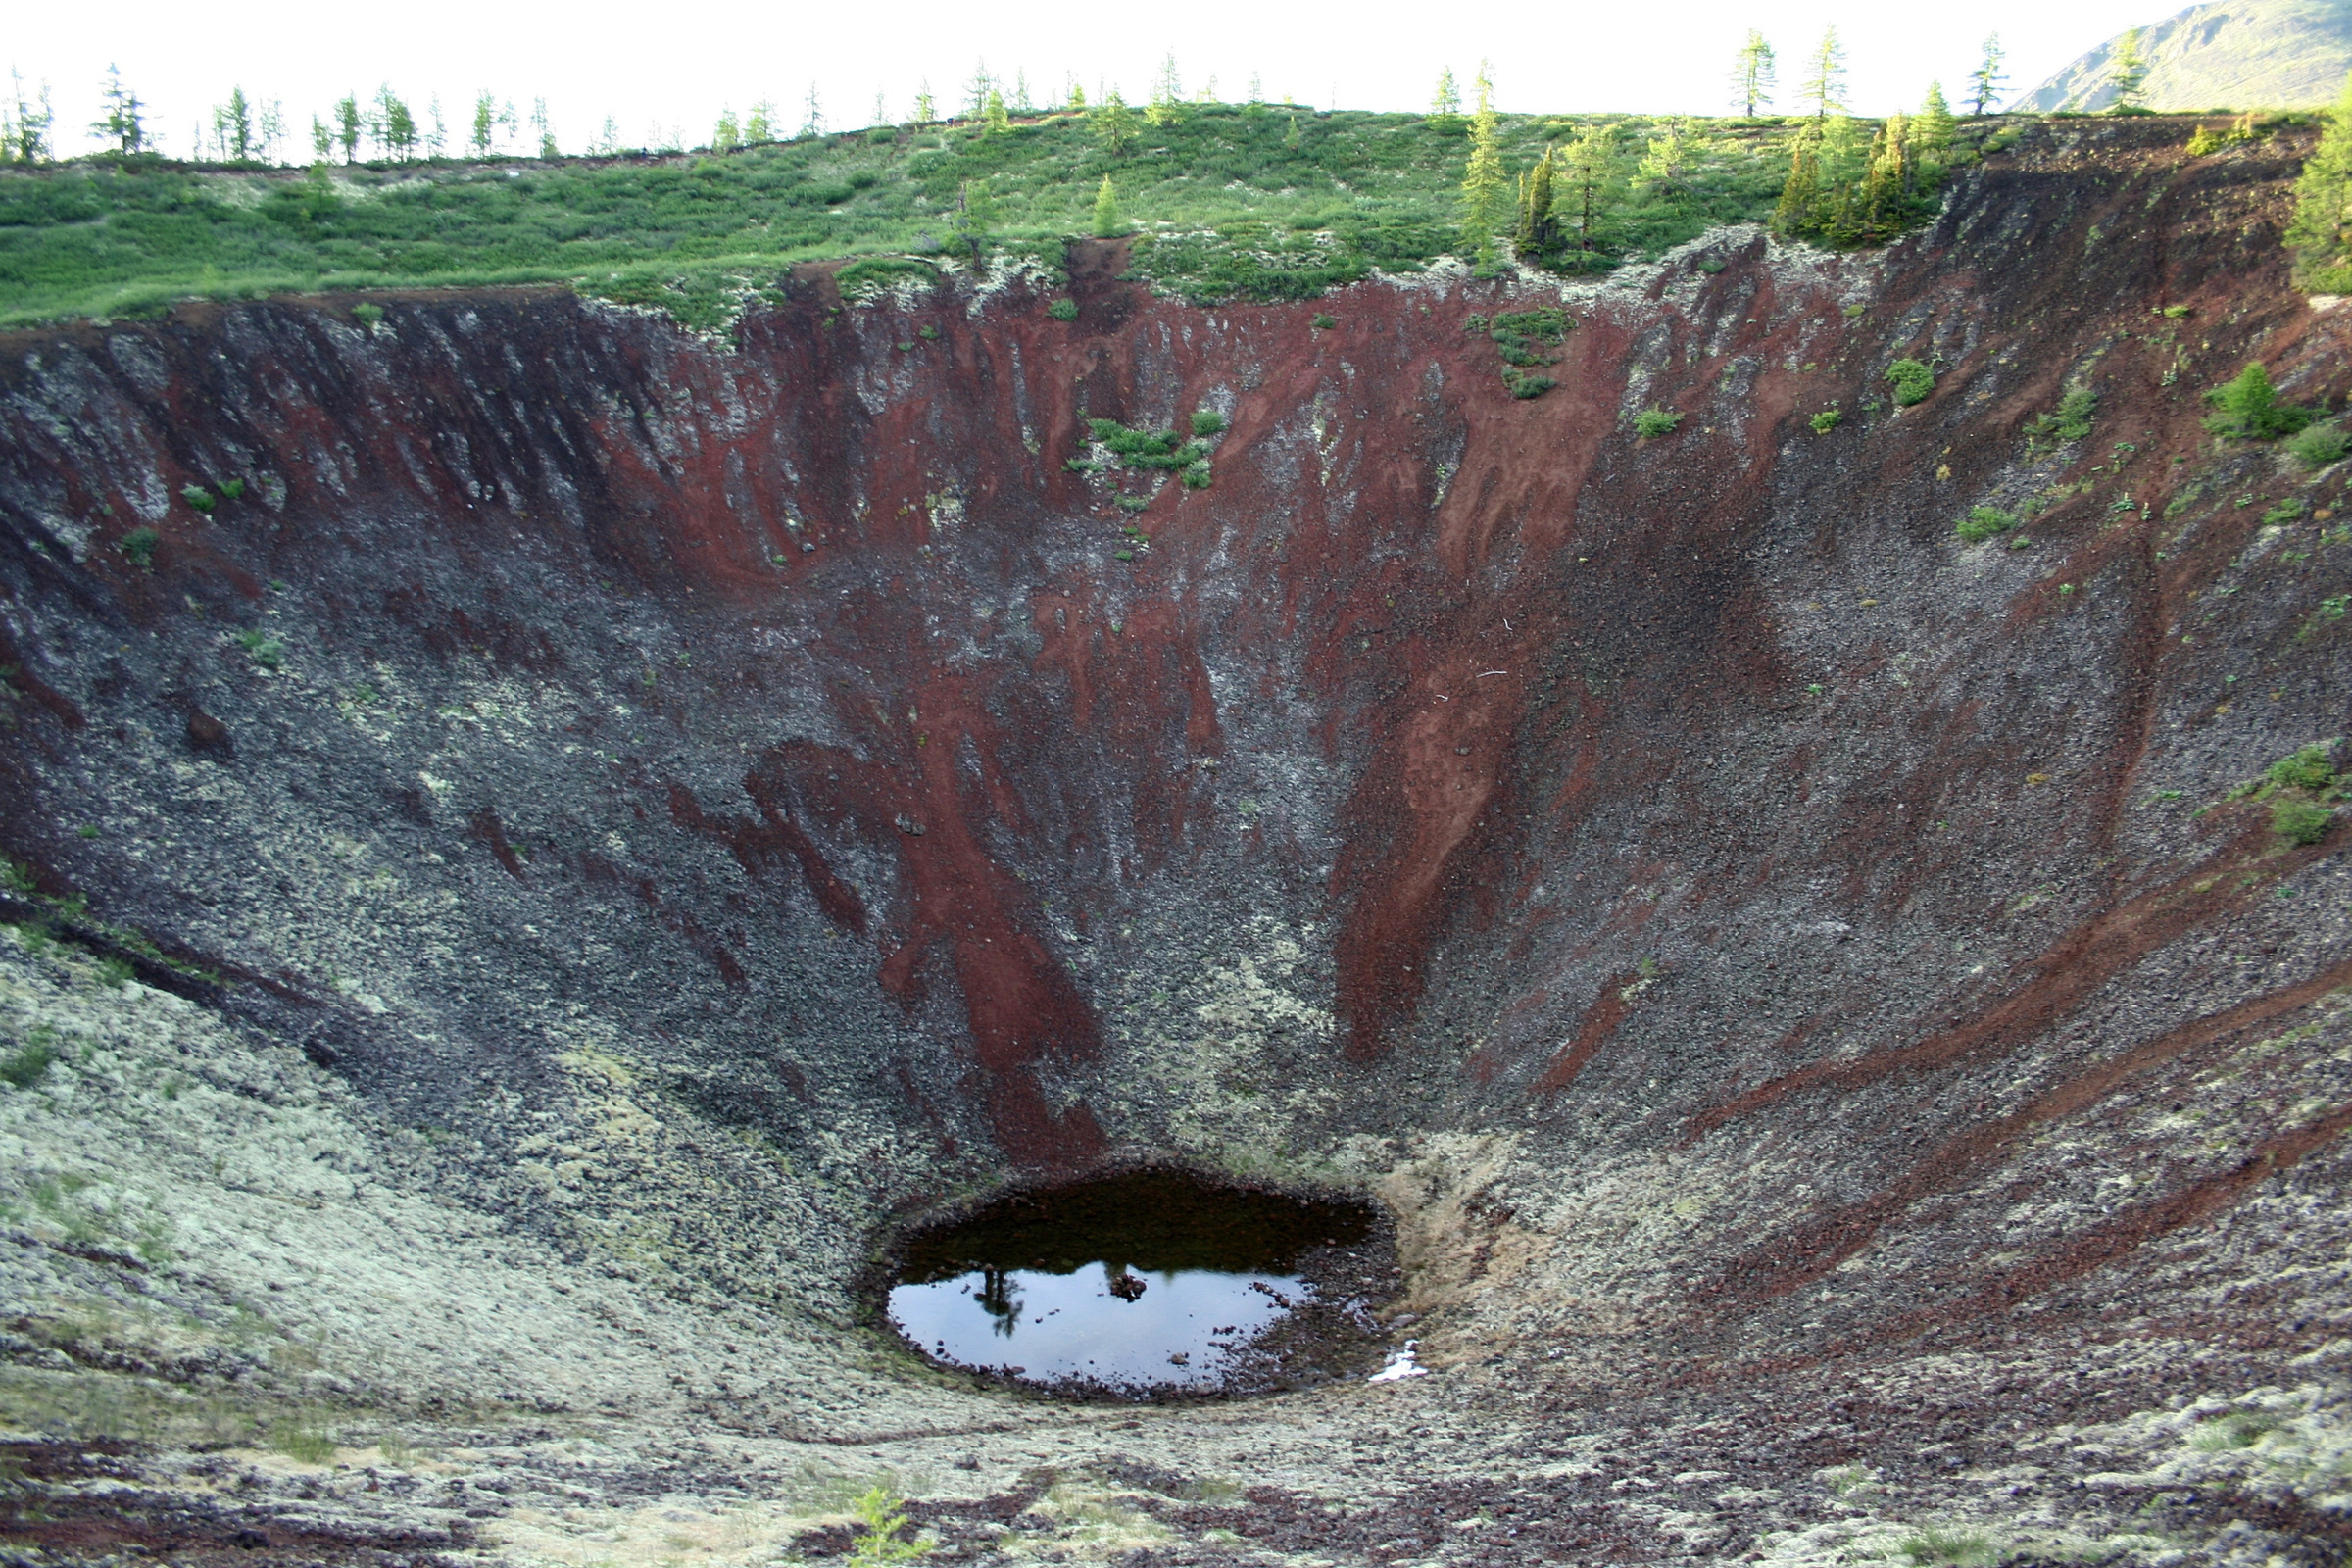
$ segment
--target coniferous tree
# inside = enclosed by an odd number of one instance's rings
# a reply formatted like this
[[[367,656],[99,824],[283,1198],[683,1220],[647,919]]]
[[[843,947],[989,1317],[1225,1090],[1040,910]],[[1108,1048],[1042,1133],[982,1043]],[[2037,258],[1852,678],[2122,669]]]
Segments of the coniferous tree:
[[[1025,117],[1035,115],[1036,109],[1025,76],[1025,69],[1017,69],[1012,92],[1006,103],[1011,112]]]
[[[0,111],[0,156],[8,161],[24,164],[47,162],[55,156],[51,133],[54,119],[48,82],[44,81],[35,95],[28,95],[22,74],[12,68],[10,104]]]
[[[1677,120],[1648,141],[1633,181],[1635,188],[1648,198],[1678,212],[1688,208],[1693,197],[1691,172],[1694,161],[1694,145],[1684,121]]]
[[[486,89],[478,92],[474,105],[468,146],[470,152],[476,159],[489,157],[492,153],[497,122],[497,106],[493,94]]]
[[[418,138],[416,122],[409,105],[385,84],[378,89],[377,104],[380,119],[379,141],[387,155],[405,162],[414,154]]]
[[[1302,135],[1298,116],[1295,112],[1288,117],[1288,127],[1284,140],[1286,149],[1295,151],[1302,145]]]
[[[433,158],[440,158],[447,151],[448,139],[444,111],[436,91],[428,100],[428,114],[430,128],[425,134],[424,142],[428,155]]]
[[[730,106],[723,109],[715,124],[710,146],[713,152],[721,154],[733,153],[741,146],[741,128]]]
[[[1179,119],[1181,102],[1181,81],[1175,57],[1171,51],[1164,58],[1147,104],[1145,119],[1154,127],[1163,128],[1172,124]]]
[[[142,118],[143,105],[132,90],[123,83],[118,67],[110,64],[102,90],[102,101],[107,109],[104,117],[90,127],[92,133],[115,144],[113,151],[126,155],[138,153],[146,147],[147,140]]]
[[[1251,106],[1263,104],[1264,99],[1261,76],[1259,73],[1252,71],[1249,81],[1247,102]]]
[[[2000,69],[2006,55],[1997,32],[1987,35],[1983,46],[1979,66],[1970,74],[1972,116],[1983,117],[1996,103],[2006,79]]]
[[[986,102],[984,117],[984,133],[991,135],[1001,134],[1010,130],[1011,126],[1004,98],[1000,90],[992,88]]]
[[[1065,98],[1065,106],[1068,113],[1083,114],[1088,110],[1088,102],[1082,83],[1072,74],[1067,78]]]
[[[1100,238],[1115,238],[1124,230],[1117,205],[1115,188],[1111,176],[1106,173],[1100,184],[1094,208],[1093,224],[1094,233]]]
[[[553,130],[546,100],[541,96],[533,100],[531,122],[539,159],[551,160],[562,156]]]
[[[966,84],[965,89],[963,120],[979,121],[985,113],[989,95],[997,86],[984,59],[977,63],[974,74]]]
[[[1754,119],[1760,107],[1770,106],[1772,88],[1777,84],[1777,59],[1773,47],[1760,31],[1751,28],[1737,57],[1734,78],[1733,100],[1745,118]]]
[[[1569,209],[1575,247],[1582,254],[1592,255],[1606,250],[1605,237],[1619,174],[1616,130],[1614,125],[1593,124],[1583,128],[1562,153],[1560,161],[1567,184],[1557,201]]]
[[[1810,122],[1799,127],[1789,142],[1790,165],[1777,203],[1772,225],[1777,232],[1791,236],[1803,234],[1811,227],[1821,196],[1821,144],[1823,135],[1820,122]]]
[[[1460,118],[1461,99],[1450,67],[1442,70],[1435,91],[1432,104],[1432,121],[1443,127],[1451,127]]]
[[[1833,115],[1845,113],[1846,72],[1843,49],[1834,24],[1827,27],[1821,40],[1806,62],[1806,73],[1801,88],[1804,99],[1811,104],[1815,122],[1825,122]]]
[[[1558,221],[1553,213],[1554,191],[1554,150],[1550,146],[1528,172],[1519,177],[1518,216],[1513,237],[1515,255],[1522,260],[1536,259],[1557,249],[1560,238]]]
[[[824,134],[824,119],[817,84],[812,80],[809,85],[804,108],[804,116],[800,134],[806,138]]]
[[[1101,108],[1093,111],[1088,116],[1089,125],[1108,156],[1119,159],[1138,137],[1136,119],[1114,86],[1108,91]]]
[[[346,165],[354,163],[362,136],[363,119],[360,102],[355,94],[348,94],[335,105],[336,134],[342,148]]]
[[[252,105],[239,85],[234,85],[227,101],[214,106],[211,112],[214,145],[217,157],[223,161],[246,162],[255,156],[256,131]]]
[[[775,120],[776,107],[772,100],[762,98],[752,107],[742,128],[746,145],[763,145],[775,140]]]
[[[1913,172],[1913,190],[1930,194],[1939,186],[1949,166],[1956,124],[1938,82],[1932,81],[1919,112],[1909,122],[1909,151]]]
[[[2285,243],[2295,258],[2297,279],[2312,292],[2352,293],[2352,74],[2348,74],[2343,92],[2328,113],[2325,128],[2295,186],[2295,209],[2285,232]]]
[[[2134,27],[2126,31],[2118,41],[2109,72],[2108,82],[2115,93],[2110,105],[2110,112],[2125,113],[2140,108],[2149,68],[2148,63],[2140,49],[2141,30]]]
[[[878,88],[874,102],[872,118],[870,123],[872,127],[883,127],[890,124],[885,91]]]
[[[1492,86],[1487,66],[1483,62],[1475,81],[1477,107],[1471,122],[1471,146],[1461,189],[1463,237],[1483,268],[1491,268],[1496,260],[1494,238],[1501,222],[1508,184],[1499,150],[1498,120],[1492,102]]]
[[[314,113],[312,120],[311,140],[315,164],[323,164],[331,157],[334,145],[333,131],[323,120]]]
[[[914,104],[915,122],[919,124],[933,123],[936,120],[936,106],[926,78],[919,82]]]
[[[957,236],[969,247],[976,270],[983,265],[994,215],[987,178],[963,182],[959,190],[958,203],[953,221]]]
[[[1861,225],[1857,237],[1873,239],[1886,237],[1899,226],[1910,184],[1905,119],[1897,112],[1884,123],[1873,140],[1859,205]]]

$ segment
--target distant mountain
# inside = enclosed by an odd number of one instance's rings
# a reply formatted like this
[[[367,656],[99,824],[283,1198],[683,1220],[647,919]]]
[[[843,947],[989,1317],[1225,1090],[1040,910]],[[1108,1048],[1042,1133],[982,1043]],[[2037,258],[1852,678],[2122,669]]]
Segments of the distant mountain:
[[[2314,107],[2333,101],[2352,67],[2352,0],[2214,0],[2141,28],[2140,51],[2150,64],[2144,103],[2151,109],[2183,110]],[[2013,111],[2093,110],[2107,107],[2114,95],[2108,79],[2118,39],[2109,39],[2008,106]]]

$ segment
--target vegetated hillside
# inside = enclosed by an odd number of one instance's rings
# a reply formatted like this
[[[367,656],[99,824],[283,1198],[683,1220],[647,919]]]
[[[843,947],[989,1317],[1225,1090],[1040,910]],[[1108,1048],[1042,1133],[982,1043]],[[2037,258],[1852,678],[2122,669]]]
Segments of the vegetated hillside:
[[[2217,0],[2191,7],[2140,30],[2139,47],[2149,66],[2144,104],[2159,111],[2319,107],[2336,99],[2352,67],[2352,0]],[[2120,36],[2086,53],[2011,105],[2011,112],[2091,111],[2109,107],[2115,98],[2110,75]]]
[[[466,1547],[512,1562],[830,1559],[850,1546],[843,1499],[887,1479],[957,1551],[998,1563],[1150,1548],[1178,1562],[2117,1561],[2337,1561],[2352,1410],[2352,886],[2342,802],[2352,680],[2352,469],[2341,450],[2214,434],[2206,396],[2262,361],[2284,404],[2336,411],[2352,393],[2352,319],[2295,292],[2278,233],[2310,133],[2289,127],[2187,157],[2188,122],[2124,118],[2040,124],[1961,176],[1934,223],[1883,251],[1835,254],[1734,227],[1602,282],[1445,267],[1299,301],[1197,308],[1130,281],[1119,245],[1075,246],[1064,290],[960,277],[854,303],[818,274],[749,306],[729,345],[554,287],[213,304],[0,339],[0,1416],[15,1433],[0,1537],[54,1554],[356,1561]],[[877,1331],[865,1270],[889,1227],[933,1203],[1138,1157],[1376,1195],[1396,1215],[1408,1295],[1381,1311],[1436,1372],[1222,1407],[1059,1408],[928,1372]]]
[[[1134,118],[1132,141],[1113,150],[1095,117],[1056,115],[992,134],[979,124],[890,127],[704,155],[612,160],[448,162],[289,170],[203,169],[139,159],[0,172],[0,324],[83,316],[131,317],[185,297],[238,298],[327,289],[568,282],[609,299],[658,304],[698,327],[722,322],[802,260],[894,253],[969,260],[974,243],[1058,260],[1063,238],[1092,232],[1102,179],[1113,180],[1121,226],[1188,236],[1139,264],[1192,293],[1290,298],[1460,250],[1458,198],[1468,134],[1464,119],[1195,104],[1164,128]],[[1614,135],[1599,188],[1591,259],[1603,263],[1657,253],[1715,223],[1767,217],[1786,170],[1779,123],[1691,122],[1683,165],[1662,188],[1638,187],[1639,161],[1657,121],[1509,116],[1499,125],[1506,166],[1524,171],[1550,145],[1596,125]]]

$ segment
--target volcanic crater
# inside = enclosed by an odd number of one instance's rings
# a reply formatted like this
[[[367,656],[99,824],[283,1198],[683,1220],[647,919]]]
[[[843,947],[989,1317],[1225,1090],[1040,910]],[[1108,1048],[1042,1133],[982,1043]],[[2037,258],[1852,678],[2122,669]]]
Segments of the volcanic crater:
[[[2341,822],[2282,833],[2280,760],[2347,764],[2346,471],[2207,434],[2201,394],[2258,359],[2293,402],[2352,394],[2352,316],[2293,291],[2278,239],[2307,130],[2185,158],[2186,121],[2048,122],[1956,178],[1939,218],[1887,250],[1836,255],[1731,228],[1595,283],[1443,267],[1298,304],[1185,306],[1128,281],[1119,245],[1076,242],[1063,276],[1011,268],[857,300],[810,267],[718,340],[553,289],[260,299],[0,340],[0,1290],[8,1475],[0,1533],[28,1561],[775,1561],[850,1551],[854,1496],[882,1484],[952,1558],[1188,1562],[2339,1560],[2350,1536],[2345,1171],[2352,1115],[2352,887]],[[927,1364],[888,1331],[873,1274],[912,1217],[1154,1165],[1377,1203],[1400,1271],[1370,1315],[1429,1375],[1161,1405],[1061,1400]],[[1557,309],[1544,396],[1511,395],[1493,318]],[[1096,419],[1200,441],[1200,484],[1100,447]],[[2078,385],[2097,395],[2089,433],[2057,439],[2040,418]],[[1972,544],[1954,526],[1981,507],[2019,524]],[[1894,402],[1897,360],[1933,371],[1923,402]]]

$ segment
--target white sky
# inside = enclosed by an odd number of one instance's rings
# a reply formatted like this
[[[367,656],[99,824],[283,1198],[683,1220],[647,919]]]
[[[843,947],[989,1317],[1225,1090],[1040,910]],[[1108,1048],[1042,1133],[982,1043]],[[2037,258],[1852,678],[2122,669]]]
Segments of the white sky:
[[[1241,99],[1254,72],[1267,91],[1326,108],[1423,109],[1442,65],[1466,83],[1482,54],[1493,59],[1498,106],[1506,111],[1724,111],[1730,59],[1751,25],[1776,44],[1787,104],[1801,57],[1832,23],[1845,43],[1857,114],[1913,107],[1932,77],[1956,101],[1984,34],[1997,30],[2006,44],[2011,92],[2023,91],[2101,40],[2178,9],[2164,0],[1981,0],[1949,6],[1911,0],[1486,0],[1486,4],[1309,6],[1200,0],[1153,4],[905,0],[679,9],[598,0],[525,7],[507,0],[413,0],[396,7],[238,0],[221,7],[143,0],[97,6],[18,0],[0,38],[0,63],[52,85],[61,153],[86,150],[103,70],[112,61],[153,109],[149,123],[170,152],[185,154],[195,122],[234,85],[283,103],[289,125],[302,127],[344,92],[389,83],[419,111],[438,93],[456,140],[477,90],[488,87],[527,115],[532,97],[545,96],[562,146],[577,151],[612,114],[630,144],[707,142],[719,109],[771,97],[794,128],[812,81],[833,130],[872,123],[878,89],[893,120],[906,119],[918,82],[926,77],[946,114],[981,58],[1004,80],[1020,68],[1042,100],[1076,72],[1092,95],[1104,79],[1140,101],[1165,52],[1175,51],[1188,94],[1214,76],[1220,97]]]

